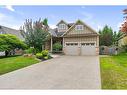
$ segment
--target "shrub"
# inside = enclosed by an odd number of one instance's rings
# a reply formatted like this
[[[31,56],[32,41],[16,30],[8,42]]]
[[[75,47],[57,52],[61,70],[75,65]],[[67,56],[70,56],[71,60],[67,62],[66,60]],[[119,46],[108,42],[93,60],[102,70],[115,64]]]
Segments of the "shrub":
[[[40,53],[37,53],[36,56],[37,58],[46,60],[52,58],[50,55],[48,50],[44,50]]]
[[[42,53],[37,53],[36,56],[37,58],[41,59],[42,57]]]
[[[60,43],[57,43],[53,44],[53,50],[56,51],[61,51],[62,49],[62,45]]]
[[[49,59],[48,56],[46,56],[42,58],[46,59],[45,60]]]
[[[24,53],[29,54],[35,54],[36,50],[34,48],[30,48],[24,51],[26,52]]]
[[[127,52],[127,45],[125,45],[123,46],[122,47],[125,52]]]
[[[44,50],[43,49],[42,54],[43,57],[48,56],[49,52],[48,50]]]

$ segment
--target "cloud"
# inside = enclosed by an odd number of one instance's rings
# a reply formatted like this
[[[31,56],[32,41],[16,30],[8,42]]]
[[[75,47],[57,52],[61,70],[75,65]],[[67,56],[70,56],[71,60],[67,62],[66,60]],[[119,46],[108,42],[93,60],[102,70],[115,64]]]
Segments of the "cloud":
[[[20,15],[24,15],[25,14],[21,11],[18,11],[14,9],[12,5],[8,5],[4,6],[0,6],[0,8],[3,8],[15,13]]]
[[[84,20],[91,20],[93,17],[94,16],[90,13],[83,11],[79,13],[84,17]]]
[[[0,14],[0,25],[12,28],[17,29],[21,28],[20,27],[23,23],[23,21],[19,19],[18,20],[16,19],[12,16],[1,13]]]
[[[102,30],[103,28],[103,26],[101,25],[97,25],[97,30]]]
[[[117,28],[120,28],[122,26],[123,22],[121,22],[117,24]]]
[[[6,16],[4,14],[0,13],[0,21],[4,19]]]
[[[82,10],[83,9],[87,8],[85,6],[81,6]]]
[[[10,5],[6,5],[5,8],[13,12],[16,10]]]
[[[50,28],[54,29],[55,27],[56,29],[56,25],[50,24],[49,23]]]

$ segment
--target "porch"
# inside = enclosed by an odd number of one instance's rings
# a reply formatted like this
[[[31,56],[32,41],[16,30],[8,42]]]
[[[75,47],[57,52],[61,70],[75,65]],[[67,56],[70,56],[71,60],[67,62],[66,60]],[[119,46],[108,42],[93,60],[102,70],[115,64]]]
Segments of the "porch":
[[[51,39],[50,40],[46,42],[45,47],[45,49],[49,50],[50,52],[61,53],[63,52],[63,49],[59,50],[61,51],[56,51],[53,49],[53,45],[56,43],[60,43],[63,47],[63,37],[51,37]]]

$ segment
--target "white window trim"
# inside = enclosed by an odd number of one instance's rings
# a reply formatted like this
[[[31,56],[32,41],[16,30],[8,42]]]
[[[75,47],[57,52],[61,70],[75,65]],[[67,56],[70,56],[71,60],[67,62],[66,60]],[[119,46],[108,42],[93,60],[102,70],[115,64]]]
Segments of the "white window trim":
[[[59,24],[59,29],[66,29],[66,25],[64,24]]]
[[[96,41],[82,41],[84,42],[80,42],[80,47],[82,43],[94,43],[93,47],[94,46],[96,46]]]
[[[78,44],[78,45],[75,46],[79,46],[79,45],[79,42],[66,42],[65,41],[65,46],[68,46],[66,44],[69,43],[74,43]]]
[[[83,41],[79,42],[65,42],[65,48],[67,46],[66,43],[78,43],[78,45],[76,46],[81,47],[81,43],[94,43],[96,44],[92,45],[96,47],[97,46],[96,43],[96,41]]]
[[[76,25],[75,28],[77,30],[84,30],[84,29],[83,25]]]

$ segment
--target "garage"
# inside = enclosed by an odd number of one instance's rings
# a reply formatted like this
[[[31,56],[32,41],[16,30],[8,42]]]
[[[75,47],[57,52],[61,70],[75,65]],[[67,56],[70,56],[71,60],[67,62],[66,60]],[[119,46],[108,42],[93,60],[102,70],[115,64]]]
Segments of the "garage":
[[[79,43],[75,43],[69,42],[67,43],[66,44],[65,50],[66,52],[65,51],[66,55],[79,55],[78,44]]]
[[[95,42],[66,42],[65,49],[65,54],[68,55],[96,55],[96,46]]]
[[[90,42],[88,43],[81,43],[81,55],[96,55],[96,50],[95,43],[94,42]]]

